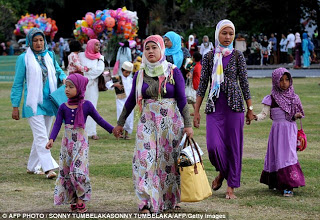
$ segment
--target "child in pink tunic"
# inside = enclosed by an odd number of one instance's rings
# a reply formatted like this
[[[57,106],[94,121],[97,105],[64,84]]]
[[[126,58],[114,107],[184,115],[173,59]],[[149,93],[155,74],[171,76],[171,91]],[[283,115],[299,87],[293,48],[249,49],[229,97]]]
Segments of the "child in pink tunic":
[[[75,40],[75,41],[70,42],[70,50],[71,52],[69,56],[68,57],[69,64],[67,68],[68,73],[69,75],[73,73],[79,73],[83,75],[83,73],[88,71],[89,69],[85,66],[81,65],[80,60],[78,54],[81,50],[82,48],[80,42]]]
[[[278,68],[272,72],[272,85],[273,83],[271,94],[264,97],[262,104],[264,104],[262,112],[254,117],[256,121],[264,120],[270,112],[270,117],[273,121],[269,137],[267,152],[265,158],[264,169],[261,175],[260,182],[268,185],[270,189],[274,189],[283,190],[283,195],[288,197],[293,196],[293,189],[305,185],[305,179],[298,160],[297,151],[297,126],[295,120],[304,117],[304,114],[301,102],[299,96],[294,91],[292,84],[292,78],[288,70],[284,68]]]

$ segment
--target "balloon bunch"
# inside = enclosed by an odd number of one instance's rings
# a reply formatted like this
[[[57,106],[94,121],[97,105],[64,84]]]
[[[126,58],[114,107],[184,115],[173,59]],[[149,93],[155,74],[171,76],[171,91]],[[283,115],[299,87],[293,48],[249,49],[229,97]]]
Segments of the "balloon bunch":
[[[73,32],[76,39],[82,41],[86,41],[89,39],[103,39],[107,40],[114,35],[118,35],[122,34],[126,39],[132,39],[137,36],[138,26],[138,20],[137,13],[127,10],[125,7],[114,10],[110,9],[98,10],[94,13],[88,11],[85,16],[82,20],[77,20],[75,23],[75,28]]]
[[[31,14],[29,16],[28,12],[25,16],[21,16],[21,18],[15,26],[17,28],[13,31],[16,36],[25,36],[28,34],[29,30],[35,27],[36,27],[42,30],[46,36],[50,36],[52,40],[53,39],[58,30],[57,26],[56,25],[56,21],[50,18],[47,18],[46,14],[35,15]]]

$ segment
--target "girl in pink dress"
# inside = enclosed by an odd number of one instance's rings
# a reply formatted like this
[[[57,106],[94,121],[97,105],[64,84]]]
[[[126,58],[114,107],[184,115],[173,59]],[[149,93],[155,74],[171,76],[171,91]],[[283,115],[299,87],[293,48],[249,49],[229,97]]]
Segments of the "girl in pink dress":
[[[272,87],[271,94],[264,97],[262,104],[264,104],[262,112],[254,117],[259,121],[265,119],[268,114],[273,121],[269,137],[267,152],[265,158],[264,169],[261,175],[260,182],[268,185],[270,189],[274,189],[283,190],[283,195],[289,197],[293,196],[293,189],[305,185],[305,179],[298,160],[297,153],[297,126],[295,122],[296,119],[304,117],[304,114],[301,102],[299,96],[294,91],[292,84],[292,78],[288,70],[284,68],[278,68],[272,72]]]
[[[69,75],[73,73],[79,73],[83,75],[83,73],[88,71],[89,70],[86,66],[82,66],[80,62],[80,60],[78,54],[82,49],[80,42],[75,40],[75,41],[70,42],[70,54],[68,57],[69,64],[67,68],[68,73]]]

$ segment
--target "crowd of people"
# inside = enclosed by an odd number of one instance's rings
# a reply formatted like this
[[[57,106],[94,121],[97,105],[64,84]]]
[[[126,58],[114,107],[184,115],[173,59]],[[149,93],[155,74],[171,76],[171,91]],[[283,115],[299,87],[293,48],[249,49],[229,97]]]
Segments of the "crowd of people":
[[[292,78],[289,71],[283,67],[273,71],[271,92],[263,100],[264,108],[260,114],[254,114],[246,67],[247,63],[245,54],[247,50],[245,38],[239,34],[236,38],[236,29],[232,21],[224,19],[217,24],[213,44],[206,35],[200,45],[195,35],[190,35],[185,45],[182,37],[171,30],[162,36],[152,35],[143,40],[137,39],[136,49],[142,52],[142,57],[132,55],[128,41],[124,42],[118,51],[116,59],[117,70],[111,80],[105,83],[108,90],[115,91],[117,111],[117,125],[111,125],[98,113],[99,79],[105,68],[104,56],[100,53],[101,45],[100,40],[92,39],[88,41],[84,53],[80,43],[74,40],[68,43],[68,62],[64,62],[67,74],[61,69],[64,52],[58,60],[49,49],[43,32],[36,27],[29,31],[27,38],[28,49],[17,60],[15,77],[11,93],[12,119],[20,120],[19,110],[23,89],[24,96],[22,117],[28,119],[34,138],[27,168],[28,173],[44,174],[50,179],[57,177],[54,193],[54,205],[69,204],[72,212],[87,212],[86,202],[90,201],[92,189],[89,174],[89,138],[95,140],[99,139],[96,129],[96,123],[117,138],[129,139],[133,129],[133,111],[135,107],[139,117],[136,132],[132,171],[135,192],[139,201],[138,210],[142,213],[158,213],[168,210],[180,209],[180,176],[177,166],[177,162],[180,151],[179,143],[184,133],[191,138],[194,132],[192,127],[199,128],[201,119],[200,110],[208,85],[209,91],[205,106],[206,120],[206,140],[209,160],[219,173],[212,181],[212,190],[219,190],[224,180],[227,182],[226,199],[236,199],[235,189],[240,187],[241,178],[244,132],[244,124],[250,125],[253,120],[262,121],[268,114],[273,121],[269,139],[264,168],[261,175],[260,182],[281,191],[284,196],[293,196],[293,189],[305,185],[304,176],[299,163],[296,150],[297,128],[295,120],[304,117],[304,111],[298,95],[294,92]],[[266,63],[279,60],[276,52],[279,44],[272,34],[270,40],[265,37],[260,43],[253,37],[250,50],[261,52],[261,62]],[[65,84],[65,91],[68,101],[60,105],[53,128],[50,134],[54,114],[49,97],[61,84]],[[58,165],[50,153],[60,129],[64,122],[65,126]],[[190,114],[185,89],[187,79],[192,80],[192,87],[197,91],[196,100],[193,104],[194,112]],[[63,38],[60,42],[60,52],[66,48]],[[255,62],[259,55],[252,55],[249,60]],[[303,33],[302,50],[305,46],[303,42],[309,42]],[[291,46],[287,41],[288,54]],[[54,172],[59,169],[58,175]]]

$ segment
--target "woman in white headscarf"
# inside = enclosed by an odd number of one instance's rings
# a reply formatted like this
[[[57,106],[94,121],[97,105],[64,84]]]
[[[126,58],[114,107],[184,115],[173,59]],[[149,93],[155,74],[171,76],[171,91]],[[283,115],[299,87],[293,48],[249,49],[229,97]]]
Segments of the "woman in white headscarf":
[[[44,33],[39,28],[34,28],[29,31],[26,42],[29,47],[26,51],[18,57],[16,64],[16,70],[15,77],[11,92],[11,100],[13,108],[12,114],[12,118],[16,120],[20,120],[19,110],[23,89],[24,91],[24,99],[22,117],[28,119],[33,135],[33,143],[27,167],[27,172],[32,173],[41,174],[41,168],[47,174],[47,178],[54,178],[56,175],[53,170],[59,167],[56,161],[52,158],[50,150],[45,149],[46,144],[51,127],[52,121],[55,114],[49,96],[53,92],[57,89],[59,83],[64,82],[66,76],[55,59],[54,54],[47,49],[47,44]]]
[[[217,24],[215,34],[215,50],[209,52],[204,56],[199,87],[198,88],[194,116],[194,126],[199,128],[200,122],[200,117],[199,110],[207,89],[208,83],[212,81],[205,110],[206,116],[206,125],[207,147],[210,161],[219,173],[212,183],[213,190],[218,190],[221,186],[224,179],[226,179],[228,185],[226,195],[226,199],[235,199],[234,188],[240,187],[243,145],[244,107],[243,96],[247,105],[247,125],[254,118],[246,67],[245,57],[240,51],[234,50],[233,45],[235,30],[234,24],[228,20],[222,20]]]
[[[198,48],[193,35],[189,35],[189,38],[187,44],[186,42],[186,47],[189,51],[192,58],[194,52],[198,51]]]
[[[202,56],[203,58],[205,54],[211,50],[215,49],[214,48],[213,44],[211,44],[213,43],[209,41],[209,38],[206,34],[203,38],[203,41],[200,48],[200,53]]]

